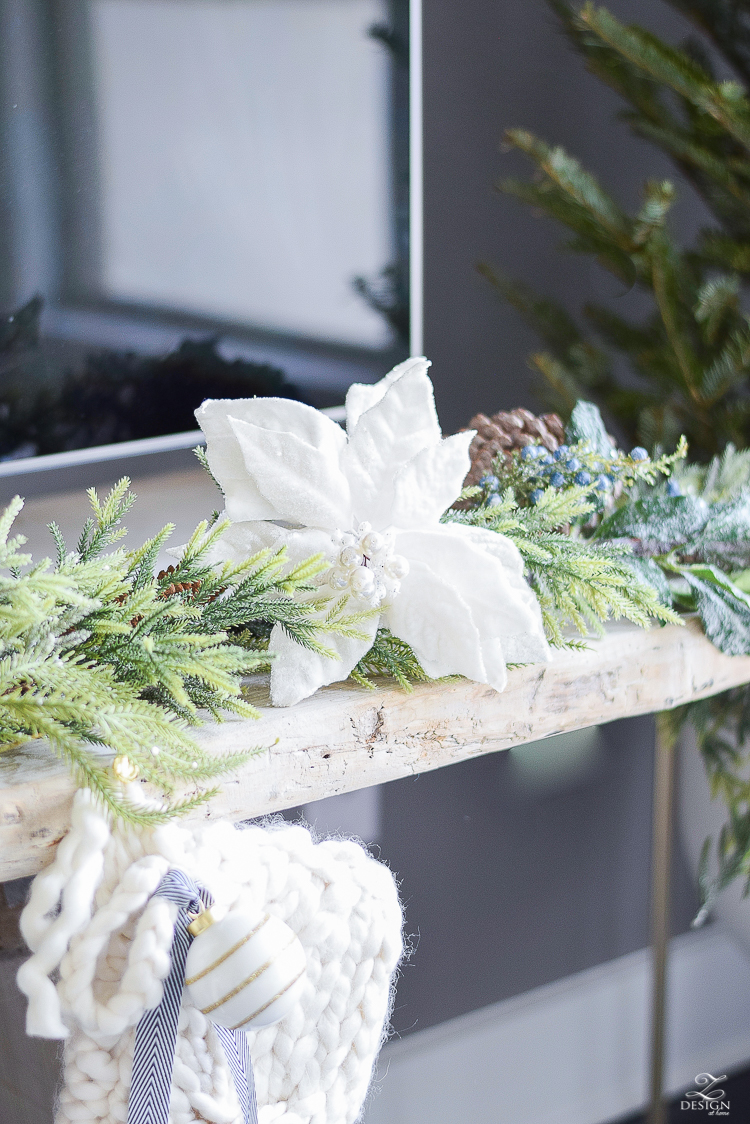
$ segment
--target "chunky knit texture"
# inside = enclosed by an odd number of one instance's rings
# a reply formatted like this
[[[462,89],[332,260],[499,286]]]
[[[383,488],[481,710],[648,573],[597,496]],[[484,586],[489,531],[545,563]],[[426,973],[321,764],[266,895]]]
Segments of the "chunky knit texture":
[[[305,988],[299,1006],[281,1023],[249,1035],[262,1124],[352,1124],[359,1117],[389,1013],[393,975],[402,952],[400,905],[392,874],[355,842],[335,839],[315,843],[306,829],[281,822],[239,829],[223,822],[190,831],[173,823],[153,830],[110,829],[86,791],[76,795],[72,827],[52,865],[36,877],[21,929],[34,955],[19,969],[19,985],[29,999],[27,1029],[30,1034],[64,1039],[64,1079],[55,1124],[125,1124],[136,1025],[143,1011],[158,1005],[168,970],[175,906],[151,895],[168,868],[177,866],[210,890],[220,908],[265,909],[285,921],[298,935],[308,957]],[[170,1110],[170,1124],[240,1124],[241,1117],[231,1075],[212,1025],[184,996],[178,1032]],[[59,981],[55,987],[48,977],[59,967]]]

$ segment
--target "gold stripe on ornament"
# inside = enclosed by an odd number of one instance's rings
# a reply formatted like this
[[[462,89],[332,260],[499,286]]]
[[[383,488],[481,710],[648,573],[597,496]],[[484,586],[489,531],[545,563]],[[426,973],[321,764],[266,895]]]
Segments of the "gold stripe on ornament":
[[[185,980],[185,986],[190,986],[207,975],[224,962],[256,934],[270,919],[270,915],[266,914],[262,920],[245,936],[237,942],[227,951],[210,965],[195,975]]]
[[[250,1016],[229,1029],[233,1031],[239,1029],[256,1018],[266,1010],[286,993],[301,977],[305,971],[304,967],[292,981],[291,981],[272,998],[258,1009]]]
[[[295,943],[296,935],[293,934],[292,939],[289,943],[277,952],[274,957],[270,959],[223,997],[205,1009],[200,1009],[204,1015],[211,1013],[219,1007],[238,995],[243,989],[257,980],[275,961],[278,957]]]

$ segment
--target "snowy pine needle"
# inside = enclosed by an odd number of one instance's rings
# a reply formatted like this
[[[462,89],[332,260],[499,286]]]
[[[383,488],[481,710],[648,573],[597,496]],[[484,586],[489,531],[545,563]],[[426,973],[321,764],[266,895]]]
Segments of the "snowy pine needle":
[[[158,822],[203,802],[215,791],[204,786],[262,750],[255,746],[231,755],[206,754],[189,734],[189,726],[201,722],[201,711],[219,720],[225,712],[256,718],[258,712],[242,698],[242,677],[269,665],[263,645],[243,642],[256,623],[255,635],[277,622],[308,643],[321,645],[326,629],[310,621],[314,611],[301,596],[315,590],[312,581],[322,564],[318,558],[290,567],[283,551],[262,553],[242,563],[213,567],[208,560],[210,549],[227,524],[199,525],[176,565],[155,575],[156,560],[172,528],[168,527],[130,553],[117,545],[126,533],[121,522],[135,501],[124,478],[102,502],[93,488],[89,493],[92,510],[73,551],[69,551],[57,526],[50,526],[57,559],[36,564],[22,550],[23,536],[9,537],[22,501],[17,497],[0,517],[0,752],[32,738],[43,738],[72,769],[78,781],[92,788],[114,815],[135,823]],[[153,808],[132,800],[113,773],[111,761],[123,754],[164,799]],[[339,612],[326,628],[355,628],[351,615]]]

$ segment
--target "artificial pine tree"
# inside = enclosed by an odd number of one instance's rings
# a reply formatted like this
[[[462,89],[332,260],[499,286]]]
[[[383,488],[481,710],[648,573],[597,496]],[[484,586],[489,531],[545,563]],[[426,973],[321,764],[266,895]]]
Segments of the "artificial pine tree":
[[[646,181],[640,211],[630,215],[571,155],[522,129],[510,129],[505,138],[536,164],[534,181],[505,180],[499,189],[545,212],[574,233],[566,249],[590,255],[628,286],[636,286],[651,298],[651,311],[636,323],[592,302],[582,309],[583,330],[569,312],[484,263],[480,269],[541,335],[546,349],[531,356],[531,364],[546,378],[552,404],[567,415],[581,395],[596,399],[633,439],[650,446],[673,444],[680,434],[688,436],[691,457],[713,462],[696,480],[698,493],[737,511],[747,500],[749,481],[742,450],[750,444],[750,319],[742,307],[750,274],[750,0],[667,0],[703,32],[703,40],[688,36],[680,48],[668,45],[641,27],[624,25],[605,9],[588,3],[577,13],[563,0],[547,0],[572,45],[584,58],[589,70],[623,97],[626,107],[621,117],[637,135],[659,146],[671,159],[679,176],[700,195],[713,219],[690,246],[680,245],[669,229],[669,212],[678,192],[670,181]],[[750,734],[750,688],[743,687],[664,715],[675,731],[688,716],[695,726],[713,793],[722,795],[729,813],[710,864],[710,839],[704,848],[700,877],[705,912],[714,895],[737,876],[744,876],[746,894],[750,888],[750,787],[743,750]],[[718,645],[727,616],[721,569],[711,564],[689,567],[693,583],[711,579],[696,599],[708,632]],[[712,57],[727,64],[733,80],[718,79]],[[611,359],[617,352],[628,361],[629,373],[624,379]],[[745,589],[724,581],[734,602],[742,599]],[[747,545],[747,529],[736,522],[733,538]],[[643,532],[624,524],[615,530],[636,537]],[[626,521],[637,514],[637,505],[623,513]],[[732,575],[741,582],[750,569]],[[724,476],[729,487],[715,489]],[[729,557],[719,564],[733,570]],[[727,478],[738,476],[736,490]],[[673,559],[673,543],[664,558]]]
[[[546,347],[531,357],[531,363],[546,378],[554,407],[567,414],[580,396],[596,399],[633,440],[648,446],[673,444],[683,432],[689,440],[691,455],[707,461],[730,441],[741,448],[750,443],[750,320],[742,308],[743,287],[750,279],[750,2],[746,0],[671,0],[671,4],[701,28],[736,76],[731,82],[717,79],[705,42],[690,37],[677,49],[642,28],[624,25],[606,10],[589,3],[576,13],[564,0],[548,0],[565,33],[592,73],[613,88],[627,104],[621,116],[635,133],[659,146],[702,198],[714,219],[691,246],[681,246],[669,230],[669,213],[677,193],[671,181],[644,183],[642,208],[630,215],[570,154],[521,129],[510,129],[505,138],[533,161],[538,172],[533,181],[504,180],[499,189],[545,212],[574,233],[566,248],[591,256],[628,286],[636,286],[651,297],[651,312],[635,323],[594,302],[582,310],[583,327],[565,310],[485,263],[479,268],[540,334]],[[626,356],[630,370],[625,380],[612,362],[613,352]]]

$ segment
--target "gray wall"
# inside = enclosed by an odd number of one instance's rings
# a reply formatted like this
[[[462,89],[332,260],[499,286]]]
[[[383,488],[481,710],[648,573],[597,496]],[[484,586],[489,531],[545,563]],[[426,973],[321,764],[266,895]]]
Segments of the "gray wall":
[[[602,726],[597,734],[568,735],[529,747],[491,755],[384,786],[380,856],[391,866],[400,881],[412,954],[399,980],[393,1023],[400,1035],[416,1031],[639,949],[648,943],[654,724],[648,717]],[[680,850],[676,850],[673,866],[673,932],[686,931],[698,905]]]

